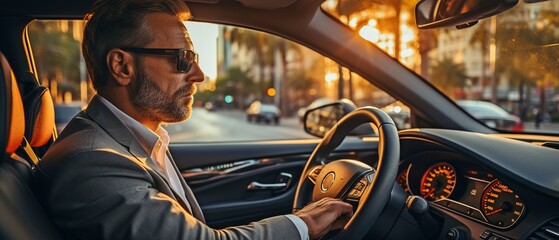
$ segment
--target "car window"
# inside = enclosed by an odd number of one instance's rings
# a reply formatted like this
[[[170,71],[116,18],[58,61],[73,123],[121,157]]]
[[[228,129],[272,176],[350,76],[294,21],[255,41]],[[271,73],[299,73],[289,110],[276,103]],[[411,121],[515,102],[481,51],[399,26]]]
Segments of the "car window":
[[[236,27],[214,24],[187,22],[186,24],[196,50],[199,54],[199,63],[206,76],[205,82],[199,84],[195,99],[192,117],[186,122],[164,125],[171,137],[171,142],[209,142],[244,141],[311,138],[303,129],[302,121],[305,111],[344,98],[350,99],[358,106],[375,106],[381,108],[391,115],[400,129],[409,128],[409,109],[392,97],[377,88],[357,74],[329,59],[299,44],[262,32]],[[41,84],[50,87],[56,106],[71,105],[77,103],[87,103],[95,93],[90,86],[84,62],[80,54],[81,33],[83,29],[83,21],[68,21],[38,20],[31,23],[28,28],[34,58]],[[65,121],[69,118],[58,118]]]
[[[559,1],[521,1],[513,9],[491,18],[482,20],[473,26],[465,29],[447,28],[427,30],[420,30],[415,26],[414,9],[417,0],[402,0],[396,1],[326,0],[322,6],[323,10],[351,28],[359,35],[377,46],[423,77],[451,99],[477,101],[481,104],[492,102],[494,111],[504,113],[511,122],[488,120],[486,115],[487,107],[473,107],[469,104],[465,110],[484,123],[490,122],[489,127],[510,131],[533,131],[559,133],[559,88],[557,60],[559,56],[559,33],[557,29],[559,22]]]
[[[279,113],[278,109],[275,105],[271,105],[266,104],[262,105],[261,110],[263,112]]]

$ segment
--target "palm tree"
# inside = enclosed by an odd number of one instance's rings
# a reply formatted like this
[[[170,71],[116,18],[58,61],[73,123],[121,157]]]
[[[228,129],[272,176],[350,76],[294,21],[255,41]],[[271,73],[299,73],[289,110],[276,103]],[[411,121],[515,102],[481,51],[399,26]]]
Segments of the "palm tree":
[[[261,99],[264,93],[263,89],[269,85],[266,82],[266,78],[264,69],[271,65],[270,61],[273,61],[273,58],[269,57],[270,53],[269,52],[270,47],[269,45],[271,36],[267,34],[258,32],[252,30],[237,28],[231,31],[231,44],[237,44],[241,48],[245,49],[247,53],[254,52],[255,60],[258,66],[258,74],[257,81],[258,85],[262,88],[258,95]]]
[[[480,49],[481,59],[481,73],[479,81],[483,84],[487,82],[487,68],[489,55],[490,37],[491,39],[490,25],[488,21],[481,21],[477,24],[477,28],[471,37],[469,41],[470,45],[479,45]],[[497,76],[494,73],[493,76]]]
[[[436,62],[430,69],[430,78],[434,85],[440,88],[440,90],[448,96],[453,96],[455,88],[462,88],[467,77],[465,67],[463,63],[456,63],[451,59],[446,57],[441,60]]]
[[[266,50],[263,54],[262,58],[268,67],[272,68],[275,66],[281,66],[282,72],[280,73],[281,79],[279,79],[279,106],[282,112],[289,114],[290,109],[287,104],[289,102],[287,91],[291,78],[290,70],[288,67],[289,63],[287,57],[288,53],[290,52],[294,53],[295,58],[293,64],[297,66],[301,66],[303,55],[299,45],[288,40],[278,37],[266,34],[266,37],[261,39],[266,42]],[[268,79],[269,81],[265,87],[274,87],[274,71],[269,71],[269,75]],[[276,54],[279,54],[279,62],[276,62]],[[292,78],[297,82],[298,78]]]
[[[421,62],[420,73],[424,78],[428,78],[428,72],[431,58],[429,56],[430,51],[437,47],[438,41],[437,36],[440,31],[437,29],[433,29],[429,30],[420,30],[418,34],[418,40],[419,46],[418,51],[420,56]]]

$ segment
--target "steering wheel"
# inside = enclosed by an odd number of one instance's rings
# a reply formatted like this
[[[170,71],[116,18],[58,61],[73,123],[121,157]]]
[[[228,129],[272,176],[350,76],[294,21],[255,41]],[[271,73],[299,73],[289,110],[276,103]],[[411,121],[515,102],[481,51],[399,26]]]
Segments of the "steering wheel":
[[[400,149],[398,131],[391,117],[381,110],[373,107],[364,107],[355,110],[346,115],[333,127],[326,134],[314,150],[307,162],[297,187],[293,208],[295,212],[310,202],[316,201],[326,197],[339,198],[354,205],[354,214],[346,225],[332,239],[362,239],[376,221],[390,198],[390,193],[396,178],[399,160]],[[327,158],[342,142],[349,132],[364,123],[373,123],[378,129],[379,134],[378,153],[379,157],[376,171],[371,166],[356,160],[342,159],[325,164]],[[373,165],[375,161],[371,160],[368,164]]]

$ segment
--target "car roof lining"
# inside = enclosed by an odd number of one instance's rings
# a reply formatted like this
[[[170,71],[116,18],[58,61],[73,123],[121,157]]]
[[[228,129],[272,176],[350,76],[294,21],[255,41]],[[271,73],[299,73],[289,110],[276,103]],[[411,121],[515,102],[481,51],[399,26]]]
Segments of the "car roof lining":
[[[25,0],[23,1],[13,1],[3,2],[0,12],[0,17],[13,16],[26,16],[32,18],[44,19],[55,18],[59,18],[78,19],[83,17],[95,1],[91,0],[68,1],[62,0],[45,1],[37,0]],[[25,9],[21,6],[25,4]],[[65,6],[62,8],[59,6]]]
[[[0,11],[0,16],[27,16],[32,18],[45,19],[55,19],[59,18],[72,19],[80,19],[84,16],[96,0],[81,0],[77,1],[55,0],[48,1],[40,0],[24,0],[26,7],[22,8],[22,1],[14,1],[4,2]],[[193,4],[220,4],[235,3],[242,6],[246,9],[271,10],[275,10],[285,8],[294,9],[311,4],[319,4],[324,0],[275,0],[271,1],[267,0],[184,0],[189,6]]]
[[[272,1],[266,0],[237,0],[242,3],[242,5],[249,8],[262,9],[275,9],[284,8],[289,6],[298,1],[296,0],[276,0]]]

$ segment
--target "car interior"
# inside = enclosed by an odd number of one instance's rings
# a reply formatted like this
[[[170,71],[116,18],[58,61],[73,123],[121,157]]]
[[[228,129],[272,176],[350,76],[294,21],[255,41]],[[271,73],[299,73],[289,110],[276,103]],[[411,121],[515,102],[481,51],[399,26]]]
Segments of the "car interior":
[[[195,194],[209,226],[217,228],[246,224],[268,217],[291,213],[323,197],[339,197],[353,205],[355,214],[341,231],[329,233],[325,239],[559,239],[559,134],[547,132],[516,132],[494,128],[475,118],[431,83],[374,44],[362,38],[349,27],[323,10],[323,0],[290,0],[268,1],[240,0],[185,0],[193,15],[192,21],[245,28],[270,34],[299,44],[328,58],[353,72],[407,106],[410,128],[401,129],[380,106],[356,106],[350,101],[334,101],[307,109],[302,119],[294,112],[293,118],[301,133],[308,132],[305,138],[231,141],[171,142],[170,150],[183,176]],[[63,236],[34,194],[34,176],[37,164],[59,134],[55,122],[54,90],[42,82],[37,66],[50,63],[38,62],[34,57],[28,26],[35,20],[82,20],[94,1],[60,1],[21,0],[2,3],[0,12],[0,59],[2,64],[0,91],[0,148],[4,150],[0,164],[0,239],[59,239]],[[495,6],[486,6],[475,16],[466,14],[465,18],[433,19],[429,16],[418,19],[419,28],[450,26],[466,27],[473,22],[506,11],[519,1],[502,0]],[[284,124],[285,120],[274,119],[275,124],[254,124],[243,115],[242,121],[258,129]],[[346,179],[343,183],[334,182],[324,189],[331,173]],[[216,125],[226,125],[227,119],[218,119]],[[429,3],[450,1],[421,0]],[[218,108],[207,114],[221,113]]]

